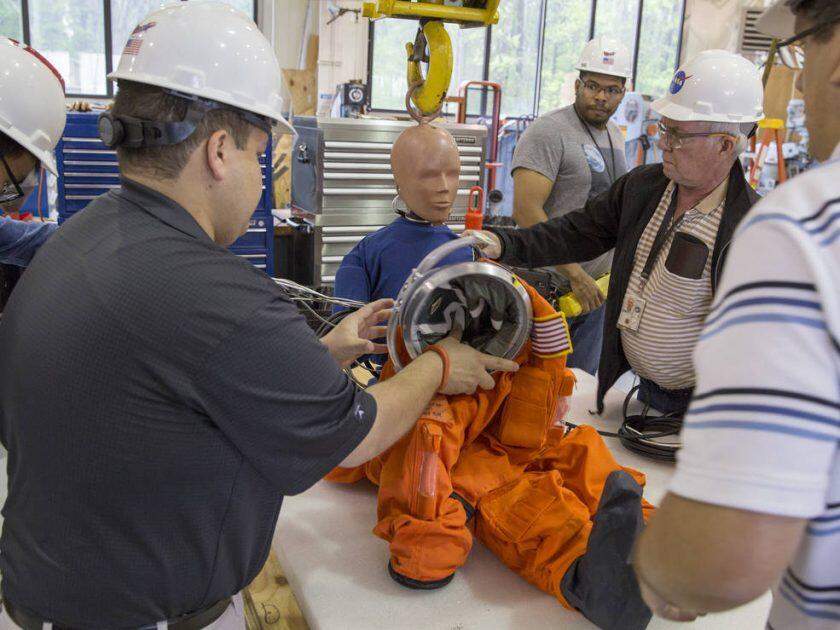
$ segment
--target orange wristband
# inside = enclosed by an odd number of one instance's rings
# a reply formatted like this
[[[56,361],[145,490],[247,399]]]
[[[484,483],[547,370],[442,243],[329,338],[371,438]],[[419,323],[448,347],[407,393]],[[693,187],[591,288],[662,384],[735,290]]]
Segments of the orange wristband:
[[[438,388],[439,391],[446,387],[449,378],[450,366],[450,360],[448,354],[444,348],[436,344],[435,345],[431,345],[425,348],[424,353],[430,351],[435,352],[441,359],[443,363],[443,372],[441,382]]]

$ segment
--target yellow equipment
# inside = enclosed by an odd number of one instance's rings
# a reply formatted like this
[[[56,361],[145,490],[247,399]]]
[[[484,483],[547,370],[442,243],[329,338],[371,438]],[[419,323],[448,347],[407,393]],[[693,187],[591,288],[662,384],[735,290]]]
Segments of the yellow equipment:
[[[411,93],[409,98],[423,114],[430,115],[440,109],[447,92],[451,77],[453,61],[451,41],[441,21],[429,21],[418,30],[418,36],[414,44],[408,42],[405,47],[408,54],[407,79]],[[424,47],[428,42],[428,69],[427,76],[423,77],[420,63],[424,60]]]
[[[477,27],[495,24],[499,21],[498,6],[501,0],[462,0],[462,6],[444,5],[444,0],[377,0],[363,3],[362,14],[370,19],[393,18],[419,20],[420,24],[415,42],[406,44],[407,58],[407,75],[409,90],[406,100],[409,113],[418,120],[435,117],[441,108],[447,93],[452,72],[453,62],[451,42],[448,34],[443,25],[444,22],[458,24],[464,27]],[[420,62],[429,64],[424,78]],[[418,111],[413,112],[410,103],[414,104]]]
[[[576,296],[573,292],[569,292],[558,298],[558,309],[562,311],[567,318],[575,317],[581,314],[582,310],[581,305]],[[596,284],[603,295],[607,296],[610,277],[610,274],[606,274],[596,279]]]

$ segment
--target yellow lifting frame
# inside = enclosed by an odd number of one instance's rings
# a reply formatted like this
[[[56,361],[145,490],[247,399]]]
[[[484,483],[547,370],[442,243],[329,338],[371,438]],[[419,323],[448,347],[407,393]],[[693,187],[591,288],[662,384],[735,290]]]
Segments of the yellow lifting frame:
[[[421,59],[426,59],[426,50],[415,51],[415,43],[406,43],[407,61],[407,78],[409,89],[407,104],[410,113],[417,119],[435,116],[441,108],[449,87],[453,65],[452,47],[449,35],[443,26],[444,22],[475,26],[497,24],[499,19],[498,7],[501,0],[485,0],[483,8],[445,6],[442,0],[377,0],[363,4],[363,15],[371,19],[391,18],[421,20],[423,37],[428,48],[428,69],[424,78],[421,67]],[[416,106],[418,112],[412,112],[410,102]]]
[[[489,25],[498,23],[499,18],[498,7],[500,0],[486,0],[484,8],[472,8],[443,5],[442,0],[419,0],[414,2],[405,0],[376,0],[363,3],[363,16],[373,19],[388,17],[413,19],[422,18],[430,18],[452,23]]]

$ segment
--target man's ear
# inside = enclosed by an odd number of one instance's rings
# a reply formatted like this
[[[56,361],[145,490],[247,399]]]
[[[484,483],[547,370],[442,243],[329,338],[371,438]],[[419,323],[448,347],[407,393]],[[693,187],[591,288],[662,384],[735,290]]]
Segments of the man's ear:
[[[721,136],[720,138],[721,142],[719,152],[723,155],[729,154],[730,152],[734,152],[737,146],[737,139],[730,136]]]
[[[206,155],[207,165],[214,179],[219,180],[223,179],[227,172],[228,166],[228,152],[232,140],[229,133],[223,128],[212,133],[207,141],[206,148]]]

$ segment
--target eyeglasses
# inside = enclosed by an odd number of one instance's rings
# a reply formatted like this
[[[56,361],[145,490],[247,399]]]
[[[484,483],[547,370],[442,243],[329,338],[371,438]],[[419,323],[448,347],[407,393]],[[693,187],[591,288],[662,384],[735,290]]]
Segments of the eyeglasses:
[[[614,86],[604,87],[595,82],[587,81],[582,83],[584,88],[591,96],[596,96],[602,92],[609,96],[614,98],[624,94],[625,88],[621,88]]]
[[[8,178],[8,182],[0,190],[0,204],[6,204],[24,197],[24,193],[19,183],[12,172],[10,167],[4,157],[0,156],[0,160],[2,163]]]
[[[668,146],[671,150],[678,149],[683,147],[687,139],[698,137],[735,137],[733,134],[720,132],[708,132],[682,133],[668,127],[660,121],[658,127],[660,137]]]
[[[835,23],[840,22],[840,18],[836,18],[815,25],[807,29],[796,34],[789,38],[778,43],[776,48],[783,48],[795,44],[799,44],[801,45],[806,38],[827,27]]]

